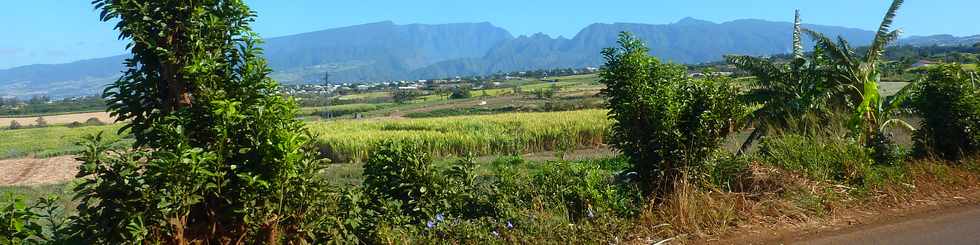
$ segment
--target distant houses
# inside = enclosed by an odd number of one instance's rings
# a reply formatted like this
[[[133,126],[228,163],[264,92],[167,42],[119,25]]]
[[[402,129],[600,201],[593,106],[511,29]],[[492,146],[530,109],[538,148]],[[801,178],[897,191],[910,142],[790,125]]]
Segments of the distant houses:
[[[708,73],[702,72],[693,72],[688,74],[689,77],[698,78],[706,77],[710,76],[719,77],[726,76],[730,76],[734,74],[733,72],[706,72]]]

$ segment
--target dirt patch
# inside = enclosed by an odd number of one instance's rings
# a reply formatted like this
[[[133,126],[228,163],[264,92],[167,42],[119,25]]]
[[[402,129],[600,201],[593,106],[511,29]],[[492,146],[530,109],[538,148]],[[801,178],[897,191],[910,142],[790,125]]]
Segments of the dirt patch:
[[[74,179],[80,162],[76,161],[73,156],[63,156],[59,157],[40,159],[32,158],[0,160],[0,186],[24,186],[54,184],[66,182]]]
[[[50,125],[54,125],[69,124],[75,122],[84,123],[91,118],[95,118],[104,123],[112,123],[114,120],[107,112],[93,112],[89,113],[82,113],[58,115],[46,116],[41,117]],[[23,126],[35,126],[38,117],[20,117],[18,118],[0,118],[0,127],[6,127],[10,125],[11,121],[16,121]]]

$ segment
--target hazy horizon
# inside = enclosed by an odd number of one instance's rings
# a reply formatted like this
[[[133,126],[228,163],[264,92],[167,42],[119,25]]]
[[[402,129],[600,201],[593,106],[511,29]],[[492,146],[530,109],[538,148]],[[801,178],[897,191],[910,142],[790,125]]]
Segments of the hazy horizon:
[[[389,1],[327,2],[308,0],[287,1],[247,0],[259,16],[253,26],[262,37],[269,38],[361,24],[389,21],[399,24],[432,24],[489,22],[510,32],[515,36],[543,33],[553,37],[562,36],[570,38],[583,28],[593,23],[625,23],[670,24],[687,17],[719,23],[741,19],[760,19],[772,21],[791,21],[793,9],[801,9],[805,23],[846,27],[870,30],[875,28],[881,16],[866,13],[883,11],[889,3],[882,1],[864,1],[858,2],[842,0],[799,2],[794,1],[760,0],[745,2],[715,2],[706,0],[662,3],[634,1],[620,1],[615,4],[581,1],[542,1],[532,2],[508,0],[490,2],[459,2],[444,0],[429,0],[406,2]],[[118,40],[112,24],[99,22],[96,12],[87,1],[70,2],[51,0],[39,0],[23,2],[13,2],[11,6],[1,11],[0,20],[6,23],[20,23],[0,32],[10,38],[0,39],[0,69],[35,64],[56,64],[123,54],[126,41]],[[905,31],[904,37],[943,34],[966,36],[980,34],[980,26],[964,24],[971,10],[980,9],[980,1],[952,0],[943,5],[910,0],[901,12],[894,26]],[[957,26],[944,23],[964,23]]]

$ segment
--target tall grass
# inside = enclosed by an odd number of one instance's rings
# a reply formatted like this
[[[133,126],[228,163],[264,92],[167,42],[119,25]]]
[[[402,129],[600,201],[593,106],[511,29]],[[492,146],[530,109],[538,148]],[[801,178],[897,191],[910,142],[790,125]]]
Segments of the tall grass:
[[[604,110],[583,110],[577,111],[538,113],[514,113],[480,116],[470,116],[401,120],[344,120],[312,123],[308,126],[316,135],[322,153],[335,162],[356,162],[364,160],[378,142],[387,139],[410,142],[416,144],[434,156],[458,156],[468,154],[486,155],[513,154],[558,150],[559,151],[582,147],[592,147],[602,145],[610,123]]]

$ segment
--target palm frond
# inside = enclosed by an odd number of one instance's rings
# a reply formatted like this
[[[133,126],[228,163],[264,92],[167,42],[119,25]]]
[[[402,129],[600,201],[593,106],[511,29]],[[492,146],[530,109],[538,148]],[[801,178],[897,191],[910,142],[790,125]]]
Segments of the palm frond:
[[[865,58],[865,62],[870,63],[876,62],[879,59],[888,43],[894,40],[893,37],[888,37],[892,33],[890,29],[898,10],[904,2],[904,0],[894,0],[886,13],[880,25],[875,38]],[[890,41],[889,38],[893,38]]]
[[[821,33],[808,29],[803,29],[803,31],[809,35],[815,41],[817,46],[824,50],[830,59],[831,58],[834,64],[846,64],[850,67],[853,63],[851,58],[849,54],[830,38],[826,36]]]

